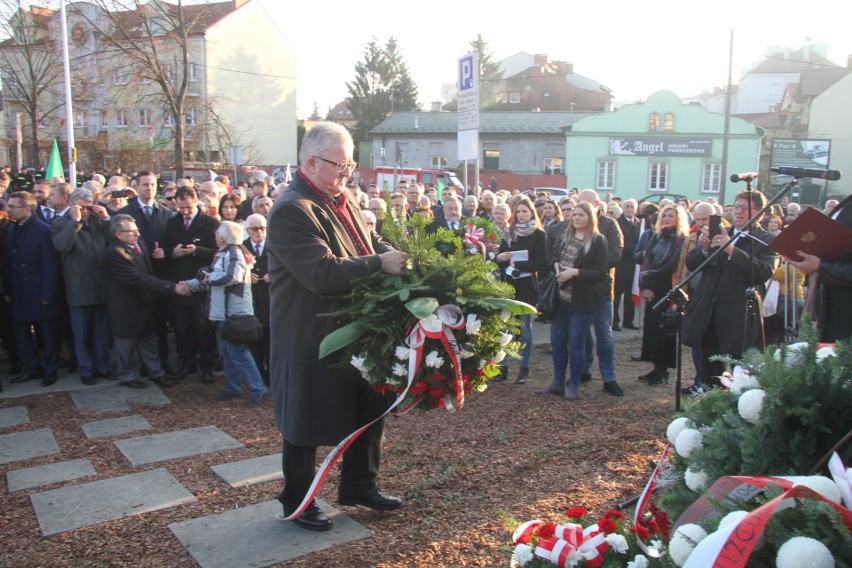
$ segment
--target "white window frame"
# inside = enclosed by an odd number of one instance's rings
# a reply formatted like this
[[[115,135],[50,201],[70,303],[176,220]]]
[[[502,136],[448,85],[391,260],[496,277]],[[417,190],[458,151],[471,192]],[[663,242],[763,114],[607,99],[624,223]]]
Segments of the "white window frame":
[[[197,123],[196,109],[193,105],[184,115],[184,126],[195,126]]]
[[[109,116],[107,111],[103,110],[101,110],[99,114],[100,114],[100,126],[103,130],[103,128],[108,128],[109,126]]]
[[[149,109],[145,108],[141,108],[143,109],[139,109],[139,127],[147,127],[151,126],[151,115]]]
[[[190,63],[188,71],[188,78],[189,82],[198,82],[198,72],[196,63]]]
[[[164,109],[164,117],[163,126],[166,128],[170,128],[174,127],[175,123],[173,113],[168,109]]]
[[[129,72],[126,66],[120,66],[113,70],[113,85],[124,85],[128,84],[128,80]]]
[[[702,170],[702,180],[701,189],[702,193],[711,193],[715,194],[719,193],[722,185],[721,172],[721,163],[704,163]]]
[[[121,109],[117,110],[116,109],[115,126],[117,128],[126,128],[128,125],[127,111]]]
[[[543,165],[543,172],[548,175],[564,175],[564,160],[561,158],[555,157],[553,158],[544,158]]]
[[[431,158],[431,169],[438,169],[442,170],[447,168],[447,156],[433,155]]]
[[[83,110],[74,111],[74,128],[85,128],[88,124],[88,112]]]
[[[519,104],[521,101],[521,93],[519,92],[513,92],[509,93],[509,103],[512,104]]]
[[[597,162],[596,175],[596,189],[610,191],[614,189],[615,185],[615,172],[616,164],[614,160],[600,160]]]
[[[648,179],[648,190],[651,192],[666,192],[668,189],[668,173],[669,163],[665,162],[649,162]]]

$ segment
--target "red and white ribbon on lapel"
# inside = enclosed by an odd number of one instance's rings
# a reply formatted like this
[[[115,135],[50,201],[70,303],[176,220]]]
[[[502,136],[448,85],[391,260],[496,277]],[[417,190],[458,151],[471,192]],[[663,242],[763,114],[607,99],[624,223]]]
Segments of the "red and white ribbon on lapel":
[[[479,248],[483,257],[483,261],[486,261],[486,244],[481,240],[485,237],[485,232],[483,228],[479,228],[472,224],[465,225],[465,233],[462,239],[463,244],[467,246],[471,246]]]
[[[408,383],[411,384],[421,364],[423,357],[425,339],[439,339],[444,346],[454,372],[454,380],[455,396],[448,390],[445,397],[447,410],[454,411],[461,408],[464,403],[464,387],[460,361],[460,349],[458,343],[453,334],[453,330],[465,329],[465,318],[461,309],[455,305],[448,304],[439,307],[433,314],[424,319],[419,319],[411,329],[407,338],[407,344],[411,350],[409,357],[409,364]]]

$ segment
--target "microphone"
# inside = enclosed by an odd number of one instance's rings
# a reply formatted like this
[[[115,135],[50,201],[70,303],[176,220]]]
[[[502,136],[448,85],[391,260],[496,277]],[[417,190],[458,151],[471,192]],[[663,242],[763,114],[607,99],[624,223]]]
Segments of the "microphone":
[[[759,177],[759,172],[751,172],[749,173],[735,174],[731,175],[730,180],[735,183],[742,181],[750,182]]]
[[[779,166],[781,167],[770,168],[770,171],[784,175],[789,175],[798,178],[812,178],[823,179],[831,181],[839,180],[841,177],[841,172],[838,170],[825,170],[784,166]]]

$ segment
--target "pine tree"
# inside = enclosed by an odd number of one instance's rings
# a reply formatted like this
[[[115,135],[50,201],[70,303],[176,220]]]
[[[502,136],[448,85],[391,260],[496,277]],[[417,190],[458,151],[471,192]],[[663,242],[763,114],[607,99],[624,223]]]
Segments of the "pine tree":
[[[322,119],[321,115],[319,113],[318,104],[315,100],[314,102],[312,112],[310,116],[309,115],[309,120],[316,121],[318,121]]]
[[[496,104],[496,95],[500,88],[500,82],[502,79],[502,75],[499,64],[494,58],[493,52],[481,34],[477,34],[476,39],[469,42],[473,52],[478,53],[479,73],[480,110],[486,110]]]

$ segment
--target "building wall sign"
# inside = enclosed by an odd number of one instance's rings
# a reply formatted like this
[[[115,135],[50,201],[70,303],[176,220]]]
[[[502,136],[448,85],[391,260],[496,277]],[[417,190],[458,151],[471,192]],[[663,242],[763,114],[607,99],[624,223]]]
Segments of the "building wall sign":
[[[621,137],[609,139],[610,155],[662,156],[691,156],[702,157],[711,156],[712,144],[712,139],[678,139],[643,137]]]

